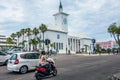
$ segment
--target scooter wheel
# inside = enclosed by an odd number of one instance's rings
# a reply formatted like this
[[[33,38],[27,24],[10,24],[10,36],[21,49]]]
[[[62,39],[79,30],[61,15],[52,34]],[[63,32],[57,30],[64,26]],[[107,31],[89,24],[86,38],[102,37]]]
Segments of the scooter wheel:
[[[36,73],[35,76],[36,80],[42,80],[40,73]]]
[[[57,75],[57,69],[54,69],[52,75],[55,76]]]

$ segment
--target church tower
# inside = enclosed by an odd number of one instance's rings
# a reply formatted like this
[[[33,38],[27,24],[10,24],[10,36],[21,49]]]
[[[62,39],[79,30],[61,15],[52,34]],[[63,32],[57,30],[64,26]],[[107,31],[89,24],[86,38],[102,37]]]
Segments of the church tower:
[[[55,18],[55,24],[56,26],[61,28],[64,32],[68,32],[68,22],[67,24],[68,20],[67,22],[67,17],[69,14],[63,12],[63,7],[61,1],[62,0],[60,0],[59,11],[59,12],[53,15]]]

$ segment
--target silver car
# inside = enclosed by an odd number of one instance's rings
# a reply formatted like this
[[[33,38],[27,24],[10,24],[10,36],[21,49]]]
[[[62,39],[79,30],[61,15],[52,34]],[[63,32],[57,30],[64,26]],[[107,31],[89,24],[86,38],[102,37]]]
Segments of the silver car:
[[[23,49],[18,47],[15,47],[11,48],[6,52],[10,54],[19,52],[23,52]]]
[[[10,54],[6,53],[7,52],[0,51],[0,65],[8,64],[7,63],[9,58],[10,58]]]
[[[35,69],[35,65],[36,67],[39,63],[39,57],[40,53],[36,52],[22,52],[20,53],[16,53],[12,54],[9,60],[8,61],[7,68],[9,71],[13,71],[23,73],[25,73],[29,70],[34,70]]]

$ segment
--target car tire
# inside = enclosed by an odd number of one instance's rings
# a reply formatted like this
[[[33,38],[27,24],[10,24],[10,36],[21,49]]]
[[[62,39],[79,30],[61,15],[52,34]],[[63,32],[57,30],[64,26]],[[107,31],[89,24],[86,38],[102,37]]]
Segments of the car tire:
[[[21,74],[24,74],[28,72],[28,67],[26,66],[22,66],[19,71]]]
[[[7,59],[4,64],[5,65],[7,65],[8,61]]]

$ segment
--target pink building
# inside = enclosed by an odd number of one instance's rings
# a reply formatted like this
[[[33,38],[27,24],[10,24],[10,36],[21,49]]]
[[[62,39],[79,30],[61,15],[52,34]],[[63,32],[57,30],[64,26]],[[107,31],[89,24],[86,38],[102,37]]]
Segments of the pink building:
[[[113,41],[109,40],[111,41],[101,42],[96,42],[96,44],[99,44],[101,48],[106,49],[111,48],[109,49],[116,48],[117,48],[116,42],[114,41]]]

